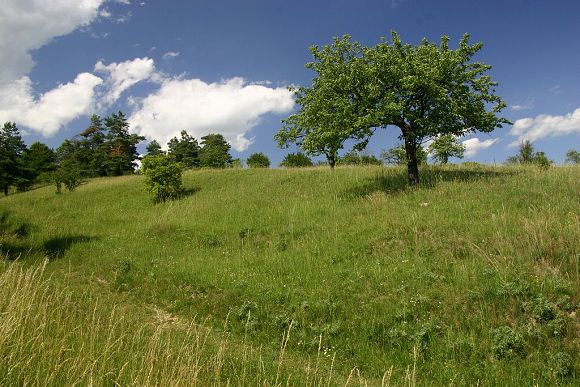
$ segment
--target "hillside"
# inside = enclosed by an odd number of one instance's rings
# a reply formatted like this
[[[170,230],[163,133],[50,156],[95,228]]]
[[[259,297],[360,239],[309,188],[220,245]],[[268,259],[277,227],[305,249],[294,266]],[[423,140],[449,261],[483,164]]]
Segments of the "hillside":
[[[454,384],[542,385],[555,383],[578,384],[580,375],[580,168],[452,167],[423,169],[420,189],[406,189],[406,175],[402,169],[373,167],[327,169],[203,170],[186,172],[183,180],[190,193],[183,199],[153,206],[144,190],[141,175],[91,180],[73,192],[56,195],[52,186],[0,199],[2,255],[7,258],[0,266],[0,316],[15,316],[11,323],[0,323],[0,384],[83,382],[133,384],[171,383],[296,384],[382,383],[431,385]]]

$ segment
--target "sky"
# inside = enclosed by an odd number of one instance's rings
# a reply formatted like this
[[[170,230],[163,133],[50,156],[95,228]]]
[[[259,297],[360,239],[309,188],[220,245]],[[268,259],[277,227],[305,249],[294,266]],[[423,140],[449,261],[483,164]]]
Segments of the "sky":
[[[506,1],[434,0],[295,0],[291,1],[273,0],[0,0],[0,122],[16,121],[27,145],[39,140],[54,148],[85,129],[92,114],[106,116],[121,109],[128,118],[131,131],[164,144],[185,129],[197,139],[209,133],[222,133],[231,144],[233,157],[247,158],[253,152],[264,152],[276,166],[287,153],[297,149],[278,149],[273,137],[281,126],[281,121],[297,110],[289,85],[311,85],[314,73],[303,66],[312,59],[309,46],[329,44],[334,36],[346,34],[366,45],[374,45],[395,29],[405,42],[417,44],[424,38],[437,42],[443,34],[451,37],[450,46],[455,47],[464,33],[469,33],[473,42],[483,42],[484,46],[475,59],[494,66],[488,74],[498,83],[497,92],[509,105],[501,114],[514,123],[489,133],[476,133],[460,139],[466,146],[465,161],[500,163],[517,152],[517,145],[526,138],[553,161],[561,163],[569,149],[580,149],[580,0],[512,0]],[[398,127],[378,129],[366,151],[375,155],[400,143]],[[144,153],[145,142],[138,148]]]

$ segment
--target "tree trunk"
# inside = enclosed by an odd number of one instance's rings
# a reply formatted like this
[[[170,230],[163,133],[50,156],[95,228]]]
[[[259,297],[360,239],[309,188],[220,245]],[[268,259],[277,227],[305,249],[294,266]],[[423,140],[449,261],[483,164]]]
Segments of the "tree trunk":
[[[335,166],[336,162],[336,152],[331,152],[327,153],[327,160],[331,169],[333,170]]]
[[[8,196],[8,191],[9,187],[6,183],[6,185],[4,185],[4,192],[5,196]]]
[[[417,150],[417,144],[415,138],[409,138],[405,137],[405,147],[407,162],[407,167],[408,181],[409,185],[414,186],[419,186],[419,176],[417,156],[416,152]]]

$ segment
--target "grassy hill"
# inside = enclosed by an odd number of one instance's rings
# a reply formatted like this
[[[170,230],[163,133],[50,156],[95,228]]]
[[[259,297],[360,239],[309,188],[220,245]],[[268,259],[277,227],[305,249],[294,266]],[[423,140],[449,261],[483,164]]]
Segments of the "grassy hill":
[[[56,195],[52,186],[0,199],[0,250],[5,259],[0,268],[0,384],[44,383],[147,384],[346,384],[468,384],[515,385],[575,384],[580,383],[580,167],[556,167],[550,169],[470,166],[424,169],[420,189],[406,189],[404,171],[397,168],[364,167],[328,169],[189,171],[183,179],[191,194],[180,200],[153,206],[144,190],[142,176],[90,180],[75,192]]]

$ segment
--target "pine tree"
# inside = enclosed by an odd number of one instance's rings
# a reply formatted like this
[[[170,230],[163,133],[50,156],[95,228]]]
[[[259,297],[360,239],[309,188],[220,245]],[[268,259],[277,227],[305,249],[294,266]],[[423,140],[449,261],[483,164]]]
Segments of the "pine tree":
[[[8,195],[9,187],[15,183],[18,179],[23,177],[24,170],[21,157],[22,153],[26,150],[26,146],[22,140],[17,127],[15,123],[6,122],[0,131],[0,185],[3,189],[5,195]]]

